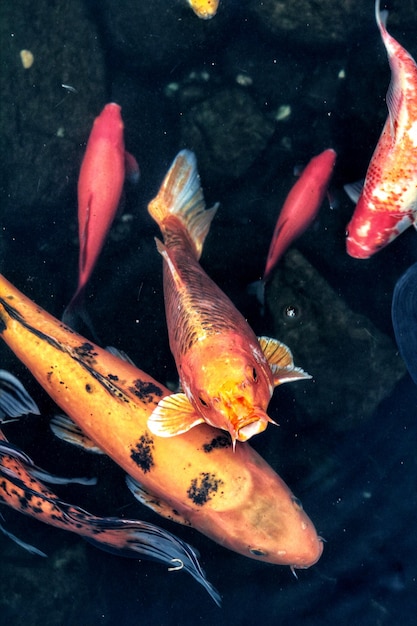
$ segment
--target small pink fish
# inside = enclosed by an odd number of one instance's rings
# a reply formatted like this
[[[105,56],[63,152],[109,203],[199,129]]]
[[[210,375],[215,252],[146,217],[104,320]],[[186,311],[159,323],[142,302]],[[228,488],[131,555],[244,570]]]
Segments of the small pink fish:
[[[417,65],[410,55],[386,30],[387,11],[380,11],[380,2],[376,0],[375,7],[376,21],[387,52],[392,76],[386,98],[389,114],[368,169],[363,188],[359,194],[356,184],[346,185],[345,189],[348,194],[357,204],[352,218],[347,227],[347,251],[350,256],[357,258],[368,258],[395,239],[398,235],[411,225],[416,223],[417,212]]]
[[[315,218],[323,201],[334,168],[336,157],[336,152],[330,148],[311,159],[290,191],[281,210],[273,235],[268,253],[263,279],[265,282],[270,276],[272,271],[292,242],[296,239],[308,228]]]
[[[84,290],[96,263],[118,208],[126,171],[133,181],[139,179],[139,169],[135,158],[125,151],[121,113],[121,107],[113,102],[106,105],[100,115],[95,119],[81,167],[78,183],[78,215],[80,248],[79,257],[79,276],[77,289],[64,313],[63,320],[71,325],[73,315],[82,300]]]

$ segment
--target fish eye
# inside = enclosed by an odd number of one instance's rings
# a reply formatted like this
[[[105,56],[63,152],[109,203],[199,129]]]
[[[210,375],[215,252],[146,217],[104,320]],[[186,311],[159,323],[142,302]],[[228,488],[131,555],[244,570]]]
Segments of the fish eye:
[[[250,548],[249,551],[252,555],[257,556],[267,556],[267,552],[263,551],[264,550],[254,548]]]
[[[208,403],[200,396],[198,396],[199,402],[200,402],[202,406],[207,407],[208,407]]]

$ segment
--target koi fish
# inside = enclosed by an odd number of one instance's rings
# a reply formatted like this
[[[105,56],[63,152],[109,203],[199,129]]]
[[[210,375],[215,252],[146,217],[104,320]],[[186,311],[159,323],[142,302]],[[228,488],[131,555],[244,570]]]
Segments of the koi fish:
[[[268,253],[263,278],[264,282],[268,279],[279,260],[294,240],[298,238],[311,224],[317,215],[324,198],[334,167],[336,159],[336,152],[330,148],[311,159],[290,191],[285,201],[276,224]]]
[[[236,441],[245,441],[264,430],[269,422],[274,423],[265,412],[275,386],[288,381],[310,378],[303,370],[294,366],[291,352],[284,344],[266,337],[257,338],[245,319],[229,299],[206,274],[198,262],[206,235],[218,206],[206,210],[197,172],[195,155],[185,149],[177,155],[157,195],[148,206],[148,211],[160,227],[165,242],[157,241],[157,247],[163,258],[164,297],[170,345],[177,367],[183,391],[161,400],[148,421],[148,426],[152,433],[165,437],[178,435],[203,422],[229,432],[234,446]]]
[[[198,555],[191,546],[174,535],[152,524],[137,520],[112,517],[97,517],[79,507],[67,503],[60,499],[38,479],[40,478],[49,483],[67,484],[73,482],[84,484],[96,484],[96,479],[71,479],[57,477],[37,467],[30,458],[16,446],[10,443],[0,429],[0,504],[4,504],[26,515],[58,528],[75,533],[102,550],[134,558],[144,558],[160,562],[169,566],[169,571],[184,569],[199,583],[204,587],[216,603],[220,606],[220,596],[216,589],[208,582],[198,560]],[[0,424],[2,415],[16,416],[31,412],[39,413],[36,405],[19,381],[3,369],[0,373]],[[34,554],[46,556],[43,552],[18,538],[0,525],[0,530],[19,545]]]
[[[188,0],[188,4],[189,4],[196,15],[200,18],[205,20],[210,19],[215,16],[219,5],[219,0]]]
[[[201,424],[178,438],[153,437],[146,423],[160,399],[169,395],[170,391],[135,366],[90,342],[36,305],[0,275],[0,335],[66,415],[70,417],[92,441],[127,472],[134,483],[142,502],[164,517],[193,527],[225,547],[256,560],[306,569],[321,557],[323,543],[298,500],[278,475],[249,445],[237,443],[234,454],[229,437],[206,424]]]
[[[417,187],[415,183],[417,172],[417,67],[413,57],[386,31],[387,11],[380,11],[380,2],[376,0],[375,7],[376,21],[387,52],[391,71],[391,81],[386,98],[389,114],[369,166],[362,191],[359,194],[355,184],[344,186],[347,193],[357,204],[352,218],[347,227],[347,251],[350,256],[363,259],[371,256],[376,252],[387,245],[412,224],[416,225],[417,217]]]
[[[417,263],[415,263],[404,273],[395,285],[392,304],[392,321],[396,340],[400,353],[415,384],[417,384]]]
[[[71,326],[78,313],[90,328],[91,323],[81,307],[84,291],[98,258],[117,211],[119,204],[126,172],[128,173],[132,180],[139,180],[139,169],[135,158],[125,151],[121,113],[121,107],[113,102],[106,105],[94,122],[82,163],[78,183],[78,221],[80,250],[79,255],[79,275],[77,288],[63,315],[63,320]]]

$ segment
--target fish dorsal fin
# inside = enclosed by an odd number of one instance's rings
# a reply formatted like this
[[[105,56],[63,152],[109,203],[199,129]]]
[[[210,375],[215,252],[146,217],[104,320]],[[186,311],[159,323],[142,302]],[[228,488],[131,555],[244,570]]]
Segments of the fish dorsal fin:
[[[205,210],[205,203],[200,183],[195,154],[189,150],[182,150],[176,157],[167,174],[156,197],[148,204],[148,210],[150,214],[160,226],[169,215],[175,215],[182,223],[186,229],[195,247],[197,259],[201,256],[205,238],[209,230],[211,222],[218,208],[218,204],[214,205],[211,209]]]
[[[148,427],[154,435],[165,437],[169,437],[178,435],[186,432],[198,424],[204,422],[204,418],[197,413],[184,393],[176,393],[162,399],[152,413],[148,420]]]
[[[157,513],[172,521],[189,526],[192,524],[189,521],[181,515],[166,502],[156,495],[146,490],[141,483],[136,480],[129,475],[126,475],[126,482],[129,489],[136,499],[142,504]]]
[[[182,289],[184,286],[183,281],[179,273],[175,264],[172,260],[169,253],[169,249],[157,238],[155,238],[157,249],[167,264],[177,289]]]
[[[50,422],[50,427],[55,436],[66,442],[76,446],[86,451],[101,454],[105,454],[103,450],[96,445],[94,441],[89,438],[68,416],[60,414],[53,416]]]
[[[275,339],[262,336],[258,338],[259,343],[272,372],[275,386],[287,382],[303,379],[309,379],[312,377],[294,364],[293,357],[290,349],[284,344]]]

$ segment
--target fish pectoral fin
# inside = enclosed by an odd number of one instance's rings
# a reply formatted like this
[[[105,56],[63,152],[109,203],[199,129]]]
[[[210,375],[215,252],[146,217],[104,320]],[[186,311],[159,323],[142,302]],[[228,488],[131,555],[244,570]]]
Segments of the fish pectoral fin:
[[[262,336],[258,338],[259,343],[271,369],[273,376],[275,386],[287,382],[304,379],[311,379],[310,375],[300,368],[294,365],[293,357],[290,349],[284,344],[275,339]]]
[[[151,493],[144,488],[142,484],[137,481],[128,474],[126,477],[126,483],[130,491],[139,502],[153,511],[170,520],[187,526],[191,526],[190,521],[185,518],[175,510],[165,501],[158,496]]]
[[[343,187],[345,192],[353,203],[357,204],[358,201],[363,189],[364,183],[364,179],[351,183],[345,184]]]
[[[105,454],[103,450],[96,445],[95,442],[85,435],[81,428],[71,420],[68,416],[60,414],[53,417],[50,422],[50,427],[55,436],[66,442],[76,446],[86,451],[101,454]]]
[[[197,414],[195,410],[184,393],[177,393],[161,399],[157,406],[153,411],[148,420],[148,427],[153,434],[163,437],[169,437],[178,435],[186,432],[198,424],[204,422],[204,418]]]

